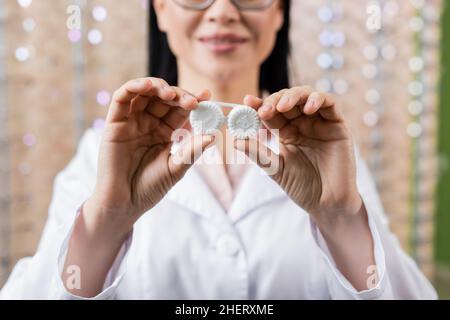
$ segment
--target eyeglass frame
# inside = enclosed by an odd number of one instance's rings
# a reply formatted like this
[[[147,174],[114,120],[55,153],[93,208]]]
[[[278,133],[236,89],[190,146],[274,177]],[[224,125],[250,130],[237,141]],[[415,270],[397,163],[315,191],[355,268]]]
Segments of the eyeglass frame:
[[[212,6],[215,2],[217,0],[204,0],[204,4],[194,5],[191,6],[181,3],[180,0],[173,0],[173,2],[182,7],[185,9],[189,10],[202,11],[207,9]],[[243,7],[239,5],[239,0],[230,0],[235,7],[239,9],[237,10],[244,11],[261,11],[266,9],[273,5],[274,1],[276,0],[266,0],[267,4],[263,6],[255,8],[249,8]]]

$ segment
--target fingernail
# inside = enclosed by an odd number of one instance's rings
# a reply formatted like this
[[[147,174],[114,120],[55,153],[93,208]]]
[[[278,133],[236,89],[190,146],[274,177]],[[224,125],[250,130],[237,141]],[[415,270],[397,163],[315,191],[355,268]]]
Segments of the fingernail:
[[[187,102],[189,102],[195,99],[190,95],[188,94],[184,94],[182,97],[183,100]]]
[[[290,98],[285,96],[283,97],[282,97],[278,104],[278,107],[281,106],[288,104],[290,99]]]
[[[305,109],[314,109],[316,102],[314,99],[313,99],[309,100],[309,101],[306,106]]]
[[[272,110],[272,106],[268,104],[265,104],[259,109],[263,112],[268,112]]]
[[[197,95],[197,97],[202,95],[203,94],[207,93],[209,90],[205,89],[198,91],[195,95],[196,97]]]
[[[164,85],[163,88],[164,91],[168,92],[172,92],[173,91],[171,87],[166,85]]]

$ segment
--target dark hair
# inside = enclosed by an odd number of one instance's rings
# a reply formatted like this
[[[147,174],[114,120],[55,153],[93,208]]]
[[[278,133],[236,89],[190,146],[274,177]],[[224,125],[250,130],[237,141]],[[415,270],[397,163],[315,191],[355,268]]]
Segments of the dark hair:
[[[259,86],[261,91],[266,91],[273,93],[289,87],[288,70],[288,60],[290,48],[289,43],[290,11],[290,0],[283,0],[284,18],[284,24],[278,33],[275,46],[271,54],[261,66]],[[166,34],[160,31],[158,27],[156,14],[153,5],[153,1],[150,1],[149,24],[150,30],[149,53],[149,75],[164,79],[171,85],[178,85],[177,63],[175,55],[170,50]]]

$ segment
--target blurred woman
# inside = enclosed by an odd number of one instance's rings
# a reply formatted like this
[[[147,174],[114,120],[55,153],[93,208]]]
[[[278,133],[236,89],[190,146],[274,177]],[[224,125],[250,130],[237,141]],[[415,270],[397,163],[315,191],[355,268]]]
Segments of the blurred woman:
[[[277,0],[153,0],[151,8],[151,77],[129,81],[115,92],[103,130],[88,130],[82,140],[75,158],[56,178],[48,221],[36,255],[19,262],[1,293],[1,298],[43,298],[244,299],[402,299],[437,298],[434,289],[390,233],[381,203],[368,169],[355,147],[348,125],[333,97],[309,87],[289,87],[287,74],[290,2]],[[265,128],[271,131],[271,139],[265,142],[256,138],[241,140],[233,138],[224,125],[217,135],[193,135],[180,141],[171,141],[176,130],[187,127],[189,114],[207,99],[247,105],[255,109]],[[235,150],[245,153],[252,161],[244,164],[227,161]],[[279,161],[275,171],[269,174],[261,160]],[[213,153],[214,163],[192,162]],[[256,149],[251,150],[251,144],[256,142]]]

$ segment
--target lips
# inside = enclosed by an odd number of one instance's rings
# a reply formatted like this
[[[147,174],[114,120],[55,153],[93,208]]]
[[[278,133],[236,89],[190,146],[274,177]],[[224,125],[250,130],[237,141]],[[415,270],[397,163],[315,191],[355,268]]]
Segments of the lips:
[[[199,41],[207,47],[211,51],[215,53],[226,53],[234,51],[242,45],[250,40],[246,37],[240,36],[236,34],[230,33],[224,34],[217,34],[206,36],[199,37]]]

